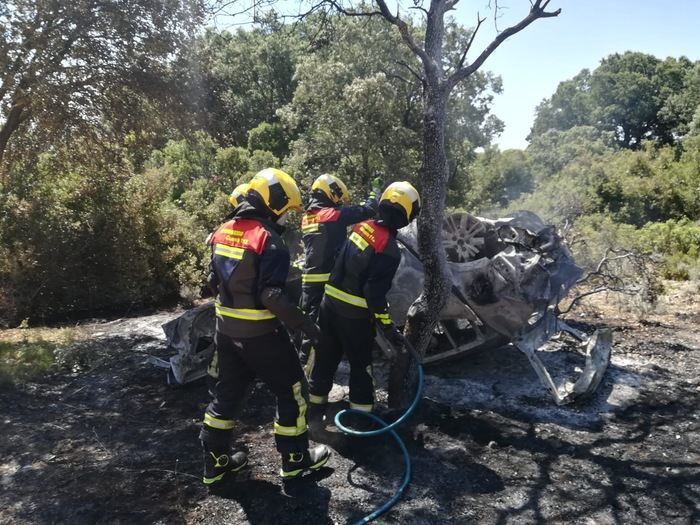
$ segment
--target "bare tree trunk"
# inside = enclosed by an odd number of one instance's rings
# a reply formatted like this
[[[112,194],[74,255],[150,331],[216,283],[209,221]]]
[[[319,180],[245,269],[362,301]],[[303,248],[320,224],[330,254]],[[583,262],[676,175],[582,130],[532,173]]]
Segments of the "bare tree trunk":
[[[432,85],[433,89],[427,89],[424,96],[423,163],[421,169],[421,188],[422,208],[418,221],[418,244],[424,269],[425,280],[423,292],[409,309],[405,333],[407,338],[421,356],[425,354],[435,326],[448,297],[450,287],[446,275],[446,258],[442,243],[442,226],[448,169],[445,145],[445,127],[447,95],[444,89]],[[394,408],[404,407],[412,400],[415,381],[415,367],[412,359],[407,353],[398,357],[392,368],[389,386],[389,405]]]

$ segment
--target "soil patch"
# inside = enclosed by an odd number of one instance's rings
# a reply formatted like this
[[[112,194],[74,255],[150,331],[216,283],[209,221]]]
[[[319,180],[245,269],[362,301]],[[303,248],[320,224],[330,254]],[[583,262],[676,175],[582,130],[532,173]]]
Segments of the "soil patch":
[[[599,390],[591,397],[569,406],[556,407],[521,354],[509,347],[481,352],[427,370],[426,396],[410,427],[400,431],[413,460],[413,479],[406,496],[379,522],[390,523],[700,523],[700,459],[700,341],[694,312],[666,312],[641,319],[610,309],[592,310],[569,320],[586,331],[602,325],[613,326],[615,343],[611,366]],[[259,386],[253,390],[239,424],[238,443],[249,452],[252,470],[219,495],[209,495],[200,480],[200,450],[196,435],[208,396],[203,383],[177,389],[165,385],[162,371],[145,364],[148,354],[167,357],[160,324],[177,315],[178,311],[91,325],[84,366],[77,372],[51,375],[35,382],[0,389],[2,432],[0,447],[0,523],[299,523],[330,524],[356,521],[391,495],[404,472],[400,453],[390,438],[351,439],[328,433],[326,437],[336,451],[328,467],[300,481],[282,484],[278,476],[279,463],[270,430],[274,409],[271,393]],[[572,342],[552,342],[541,355],[557,380],[565,381],[584,360]],[[339,399],[346,389],[341,379],[333,394]]]

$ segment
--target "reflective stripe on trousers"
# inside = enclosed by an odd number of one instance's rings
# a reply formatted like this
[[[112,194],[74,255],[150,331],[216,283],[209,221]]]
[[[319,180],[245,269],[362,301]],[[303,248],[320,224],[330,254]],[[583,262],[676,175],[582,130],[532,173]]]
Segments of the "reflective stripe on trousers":
[[[220,430],[231,430],[234,426],[234,421],[229,419],[225,419],[217,418],[211,415],[207,412],[205,412],[204,419],[204,424],[212,428]]]
[[[298,413],[295,426],[283,426],[276,422],[273,424],[273,433],[278,435],[295,437],[304,434],[307,430],[306,414],[307,406],[306,402],[302,394],[302,387],[301,382],[297,382],[292,387],[294,398],[297,403],[298,409]]]

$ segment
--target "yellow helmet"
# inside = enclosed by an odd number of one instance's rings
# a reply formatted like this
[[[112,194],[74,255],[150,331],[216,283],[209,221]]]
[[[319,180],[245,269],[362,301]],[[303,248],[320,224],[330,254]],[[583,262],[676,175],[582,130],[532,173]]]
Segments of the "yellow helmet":
[[[274,215],[278,217],[282,215],[290,209],[301,209],[302,204],[300,191],[296,183],[293,178],[283,171],[275,168],[267,168],[258,172],[249,183],[247,195],[256,196]]]
[[[229,196],[229,201],[232,207],[236,207],[240,204],[243,197],[247,194],[249,187],[249,183],[244,183],[237,186]]]
[[[311,188],[312,192],[317,191],[321,192],[324,195],[334,204],[339,204],[349,202],[349,193],[347,187],[340,178],[331,174],[323,174],[314,181]]]
[[[387,187],[380,197],[379,206],[389,206],[397,209],[401,211],[406,220],[406,224],[410,223],[419,213],[421,203],[418,191],[408,181],[399,181],[391,184]]]

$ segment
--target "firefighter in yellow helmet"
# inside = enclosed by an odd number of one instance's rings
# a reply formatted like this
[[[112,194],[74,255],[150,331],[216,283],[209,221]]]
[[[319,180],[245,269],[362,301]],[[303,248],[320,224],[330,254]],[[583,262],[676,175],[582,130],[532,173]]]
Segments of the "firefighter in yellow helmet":
[[[355,225],[340,251],[328,282],[325,286],[325,295],[320,306],[319,323],[323,335],[309,374],[310,394],[310,417],[312,425],[322,421],[336,370],[344,354],[350,362],[350,407],[358,410],[371,411],[374,405],[374,393],[371,352],[376,329],[380,329],[393,345],[399,347],[404,343],[403,336],[391,320],[386,297],[400,261],[400,253],[396,238],[397,230],[409,224],[420,211],[420,198],[418,192],[410,183],[403,181],[390,184],[381,196],[378,209],[379,220],[368,220]]]
[[[320,336],[318,328],[298,307],[290,302],[284,292],[291,256],[281,236],[287,211],[301,208],[301,196],[295,181],[283,171],[269,168],[259,172],[250,182],[245,201],[238,206],[234,218],[221,225],[213,235],[212,242],[214,249],[210,265],[209,284],[217,291],[215,340],[218,353],[219,377],[214,389],[213,399],[206,409],[201,434],[204,458],[204,483],[211,486],[220,483],[226,476],[239,471],[248,463],[245,453],[231,450],[234,416],[250,384],[256,377],[264,381],[277,398],[277,412],[273,428],[277,448],[282,456],[281,476],[286,479],[298,477],[306,471],[321,468],[328,460],[331,451],[321,444],[309,450],[306,417],[308,395],[304,375],[295,349],[285,328],[302,331],[313,340]]]
[[[347,227],[372,217],[376,214],[377,201],[375,196],[379,191],[379,180],[375,178],[370,197],[365,203],[358,205],[348,205],[349,193],[343,181],[335,175],[323,174],[314,181],[311,188],[311,199],[306,211],[302,218],[302,237],[304,245],[304,267],[302,275],[302,290],[300,304],[303,311],[316,321],[325,285],[328,280],[337,254],[347,235]],[[300,356],[303,365],[311,366],[314,356],[313,346],[307,337],[301,341]]]

